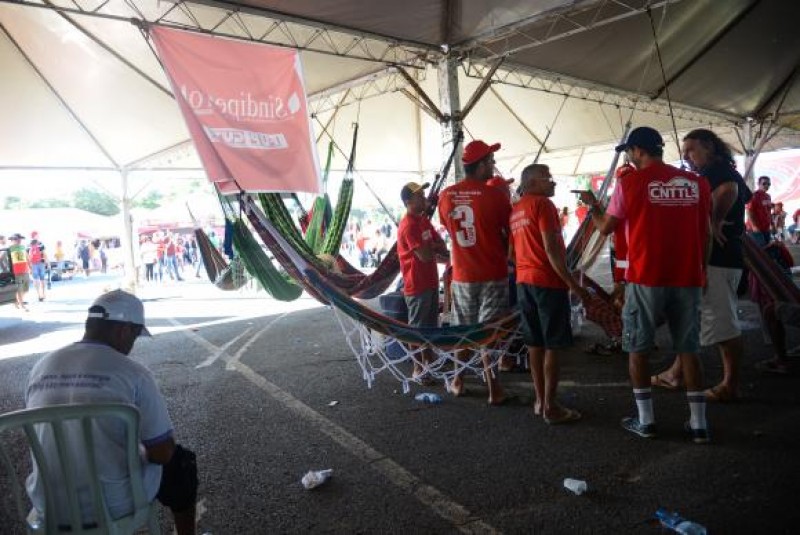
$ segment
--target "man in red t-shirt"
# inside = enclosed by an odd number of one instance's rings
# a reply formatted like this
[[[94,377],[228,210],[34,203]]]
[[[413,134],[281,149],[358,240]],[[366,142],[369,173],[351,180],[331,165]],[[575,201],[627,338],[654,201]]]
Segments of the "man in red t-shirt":
[[[707,443],[709,438],[705,414],[706,402],[698,358],[700,321],[699,313],[701,290],[705,283],[705,269],[710,231],[710,188],[707,181],[692,173],[663,163],[663,140],[657,131],[647,126],[633,129],[625,143],[617,147],[618,152],[624,150],[637,170],[627,175],[619,187],[615,189],[606,214],[590,192],[581,193],[584,202],[591,205],[594,221],[601,233],[610,234],[622,222],[627,226],[629,268],[626,273],[627,284],[623,312],[623,348],[629,352],[629,370],[639,416],[622,419],[623,428],[642,437],[653,438],[656,434],[647,354],[653,349],[657,322],[662,318],[666,319],[672,336],[673,348],[681,359],[691,417],[686,427],[695,443]]]
[[[758,187],[747,206],[748,224],[752,236],[763,246],[770,242],[773,228],[771,215],[772,211],[772,202],[771,197],[768,193],[771,183],[770,177],[766,176],[760,176],[757,182]]]
[[[575,214],[579,224],[582,224],[585,219],[587,215],[589,210],[587,206],[580,201],[575,209]]]
[[[398,226],[397,243],[397,251],[404,283],[403,291],[408,310],[408,324],[415,327],[437,327],[439,306],[437,259],[446,260],[449,256],[446,245],[434,228],[426,215],[427,201],[423,192],[430,184],[418,184],[410,181],[401,189],[401,199],[408,210]],[[421,359],[414,358],[413,379],[420,381],[425,379],[425,366],[432,361],[432,354],[429,347],[425,347],[422,351]]]
[[[517,300],[520,308],[523,338],[528,349],[529,361],[535,394],[534,414],[542,416],[548,424],[565,423],[581,419],[578,411],[560,406],[555,399],[559,376],[557,350],[571,346],[573,342],[570,321],[571,311],[568,288],[584,298],[589,296],[568,271],[565,259],[565,248],[557,209],[549,198],[554,195],[555,185],[547,165],[533,164],[523,169],[521,181],[521,198],[513,207],[510,219],[514,255],[516,260]]]
[[[792,218],[794,223],[788,227],[790,239],[792,239],[792,242],[796,244],[800,241],[800,208],[794,212]]]
[[[466,176],[463,180],[443,190],[440,196],[439,217],[451,237],[452,249],[452,299],[453,305],[452,322],[456,325],[472,325],[496,319],[508,312],[509,300],[507,257],[508,253],[508,224],[511,208],[508,197],[500,190],[487,184],[487,180],[492,177],[494,169],[494,154],[500,147],[499,143],[490,146],[480,140],[474,140],[465,147],[462,157]],[[503,404],[505,396],[493,370],[490,356],[485,350],[482,355],[485,376],[489,389],[489,403],[493,405]],[[457,396],[464,393],[463,377],[456,373],[449,390]]]

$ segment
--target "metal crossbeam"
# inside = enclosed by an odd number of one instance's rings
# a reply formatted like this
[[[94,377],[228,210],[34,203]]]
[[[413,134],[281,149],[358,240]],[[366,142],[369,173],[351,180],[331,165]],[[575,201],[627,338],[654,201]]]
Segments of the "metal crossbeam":
[[[490,31],[485,34],[458,44],[456,49],[485,60],[492,60],[510,55],[532,48],[645,13],[649,9],[657,9],[682,0],[599,0],[577,9],[574,4],[569,4],[559,9],[542,13]]]
[[[320,114],[364,100],[400,90],[409,87],[409,81],[396,69],[392,67],[385,70],[341,84],[335,87],[309,96],[309,111],[312,116]],[[413,71],[414,78],[418,81],[424,80],[425,74],[424,70]],[[349,93],[342,98],[342,92],[349,89]]]
[[[596,85],[552,73],[506,64],[506,67],[497,70],[494,75],[493,82],[549,93],[630,110],[668,116],[670,112],[667,103],[661,99],[653,100],[648,96]],[[737,116],[708,111],[673,103],[674,118],[711,126],[729,125],[742,120]],[[464,65],[466,75],[472,78],[482,79],[485,75],[487,67],[481,63],[467,61]]]
[[[0,2],[24,7],[53,10],[60,13],[127,22],[141,27],[152,26],[161,26],[221,36],[233,39],[293,48],[304,51],[379,63],[401,65],[408,68],[418,69],[424,66],[424,61],[433,51],[423,46],[399,41],[380,36],[323,26],[313,27],[310,22],[287,17],[283,19],[274,14],[229,2],[202,2],[213,6],[182,0],[176,2],[166,1],[126,0],[126,2],[93,2],[60,0],[56,2],[41,3],[34,0],[0,0]],[[146,4],[150,16],[145,16],[143,8]]]

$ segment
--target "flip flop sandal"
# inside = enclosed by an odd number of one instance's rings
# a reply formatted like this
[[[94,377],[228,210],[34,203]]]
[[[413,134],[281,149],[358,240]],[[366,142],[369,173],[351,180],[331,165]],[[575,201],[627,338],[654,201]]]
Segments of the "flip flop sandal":
[[[678,382],[671,382],[667,380],[663,377],[663,373],[662,373],[651,376],[651,385],[657,387],[662,388],[668,390],[675,390],[681,387],[681,384]]]
[[[582,416],[577,410],[566,408],[564,408],[564,412],[562,416],[552,419],[544,418],[545,422],[549,425],[557,425],[569,423],[574,422],[580,420]]]
[[[487,405],[491,407],[516,406],[519,406],[523,404],[521,398],[516,395],[510,395],[505,397],[500,401],[495,403],[487,402]]]
[[[772,359],[760,361],[754,364],[755,369],[760,372],[781,375],[789,375],[789,370],[787,366],[783,364],[779,364]]]
[[[725,387],[716,386],[706,390],[704,393],[707,401],[709,402],[728,403],[738,401],[738,396],[732,393]]]

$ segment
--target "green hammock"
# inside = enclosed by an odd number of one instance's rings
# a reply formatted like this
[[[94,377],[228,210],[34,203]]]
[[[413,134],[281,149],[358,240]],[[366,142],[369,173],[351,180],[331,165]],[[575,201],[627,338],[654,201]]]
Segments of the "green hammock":
[[[312,215],[305,232],[305,241],[316,254],[320,253],[325,239],[325,234],[329,227],[331,220],[331,215],[332,211],[330,199],[327,193],[327,185],[334,148],[333,142],[329,142],[326,163],[322,180],[324,195],[316,197],[312,209]]]
[[[299,298],[303,290],[287,276],[281,273],[273,264],[262,247],[254,238],[243,220],[236,218],[233,222],[233,244],[248,273],[258,280],[266,291],[274,298],[281,301],[291,301]]]

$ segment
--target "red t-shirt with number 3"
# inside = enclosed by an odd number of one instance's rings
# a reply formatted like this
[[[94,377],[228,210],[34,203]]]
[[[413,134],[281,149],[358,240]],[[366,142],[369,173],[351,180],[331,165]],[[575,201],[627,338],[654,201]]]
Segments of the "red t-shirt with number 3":
[[[451,239],[451,261],[453,269],[453,282],[486,282],[508,278],[507,258],[508,252],[509,218],[511,211],[511,205],[508,198],[500,189],[475,179],[465,179],[443,190],[441,194],[438,208],[440,221],[446,227]]]

